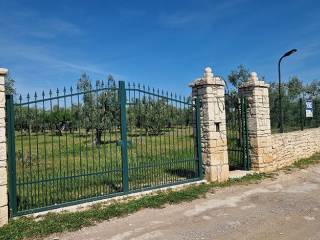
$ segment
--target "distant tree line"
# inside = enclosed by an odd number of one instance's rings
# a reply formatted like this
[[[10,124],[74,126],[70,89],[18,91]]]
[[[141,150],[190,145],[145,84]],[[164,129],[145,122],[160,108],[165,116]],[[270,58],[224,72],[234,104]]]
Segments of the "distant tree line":
[[[92,82],[87,74],[82,74],[76,86],[81,94],[81,100],[66,107],[63,103],[64,99],[60,98],[60,104],[50,105],[48,100],[44,108],[38,103],[36,108],[34,104],[15,107],[15,129],[18,131],[31,133],[40,132],[51,131],[60,136],[65,132],[83,131],[95,133],[95,144],[99,146],[102,142],[103,131],[117,131],[120,127],[120,118],[119,97],[114,78],[110,75],[107,78],[107,85],[101,81],[96,81],[95,87],[92,86]],[[139,129],[148,135],[158,135],[177,125],[182,126],[189,126],[192,122],[192,109],[187,107],[183,108],[178,105],[168,103],[167,99],[159,97],[153,98],[146,94],[140,98],[132,99],[127,99],[127,129]]]
[[[284,122],[285,126],[292,127],[299,127],[301,120],[301,106],[304,114],[304,108],[305,100],[312,99],[314,106],[315,113],[314,118],[320,118],[320,80],[314,80],[310,82],[305,82],[300,79],[296,76],[292,76],[287,82],[282,83],[281,89],[282,103],[284,115]],[[279,105],[279,85],[277,81],[273,81],[270,85],[269,92],[270,112],[271,122],[272,128],[278,128],[280,114]],[[237,96],[237,89],[243,82],[247,81],[250,75],[250,70],[243,65],[241,65],[235,70],[231,71],[228,77],[229,82],[231,83],[230,90],[230,95]],[[268,82],[262,75],[260,78],[268,83]]]

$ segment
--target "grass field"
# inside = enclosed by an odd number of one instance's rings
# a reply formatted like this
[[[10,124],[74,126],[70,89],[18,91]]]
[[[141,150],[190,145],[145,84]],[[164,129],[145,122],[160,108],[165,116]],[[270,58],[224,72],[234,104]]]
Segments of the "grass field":
[[[87,133],[84,129],[72,132],[63,132],[61,136],[53,132],[30,133],[22,132],[16,132],[17,205],[20,211],[54,205],[81,199],[107,195],[122,192],[122,165],[120,135],[120,130],[107,131],[102,134],[102,145],[95,145],[95,131]],[[198,173],[195,152],[193,131],[191,127],[180,126],[168,129],[159,135],[148,135],[139,129],[129,129],[128,134],[128,161],[129,187],[131,191],[159,186],[197,177]]]
[[[94,129],[88,132],[83,129],[71,131],[63,131],[61,135],[54,131],[31,132],[27,131],[16,131],[16,167],[17,210],[21,212],[44,207],[57,205],[73,201],[111,195],[123,192],[123,168],[121,148],[121,134],[119,128],[113,128],[112,130],[104,131],[101,138],[101,146],[95,143],[96,134]],[[189,126],[182,125],[164,129],[159,135],[146,134],[145,130],[136,128],[129,128],[127,149],[128,161],[128,182],[130,191],[134,191],[166,185],[198,177],[199,173],[196,157],[193,128]],[[238,168],[242,163],[242,152],[237,139],[238,132],[229,130],[227,136],[233,136],[228,138],[229,160],[231,168]]]

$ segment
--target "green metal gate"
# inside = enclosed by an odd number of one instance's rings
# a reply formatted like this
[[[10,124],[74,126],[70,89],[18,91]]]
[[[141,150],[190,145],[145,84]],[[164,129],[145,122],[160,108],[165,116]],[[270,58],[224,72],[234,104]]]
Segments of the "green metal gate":
[[[248,132],[247,119],[247,107],[248,103],[246,98],[235,93],[225,95],[226,111],[227,136],[228,150],[228,158],[229,162],[230,170],[248,170],[251,168],[251,164],[249,154]]]
[[[121,81],[118,86],[111,80],[106,84],[98,81],[95,88],[91,87],[90,81],[84,80],[78,86],[76,90],[50,91],[48,95],[44,94],[31,96],[28,94],[26,100],[21,97],[15,100],[11,95],[6,97],[9,183],[9,200],[11,216],[17,216],[85,202],[97,200],[144,190],[167,186],[202,179],[203,175],[200,136],[200,106],[199,99],[182,98],[175,95],[133,84],[127,86]]]

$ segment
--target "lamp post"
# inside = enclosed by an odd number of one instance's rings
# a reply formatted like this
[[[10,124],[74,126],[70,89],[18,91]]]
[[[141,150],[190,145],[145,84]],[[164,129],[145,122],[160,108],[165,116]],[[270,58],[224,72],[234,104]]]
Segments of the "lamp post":
[[[281,63],[282,59],[291,55],[296,52],[297,52],[297,49],[293,49],[287,52],[279,59],[278,64],[278,68],[279,86],[279,103],[280,119],[279,118],[280,133],[283,133],[284,129],[283,128],[283,113],[282,104],[281,87]]]

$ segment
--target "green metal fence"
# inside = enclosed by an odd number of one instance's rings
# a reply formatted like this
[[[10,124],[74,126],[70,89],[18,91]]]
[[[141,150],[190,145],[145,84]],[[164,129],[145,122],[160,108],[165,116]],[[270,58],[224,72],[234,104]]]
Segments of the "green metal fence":
[[[9,178],[9,200],[11,212],[11,216],[16,216],[124,194],[201,179],[203,174],[201,155],[200,132],[200,104],[198,98],[194,101],[161,91],[134,84],[126,86],[124,82],[119,82],[118,86],[111,80],[106,85],[102,82],[97,82],[96,87],[92,88],[90,83],[79,85],[76,90],[50,91],[48,95],[43,92],[40,96],[35,94],[24,99],[20,97],[14,101],[13,96],[7,96],[6,100],[8,150]]]
[[[246,98],[238,95],[237,93],[225,94],[226,114],[227,137],[228,153],[228,158],[230,170],[248,170],[251,168],[251,164],[249,154],[248,132],[247,119],[247,107],[248,103]]]
[[[283,131],[286,132],[297,131],[306,129],[311,128],[316,128],[320,127],[320,102],[319,98],[316,98],[308,100],[304,98],[299,98],[291,99],[286,96],[284,96],[282,104],[283,108]],[[278,101],[270,101],[270,110],[271,128],[273,133],[280,132],[280,114]],[[306,117],[306,101],[311,101],[313,109],[313,117]]]

